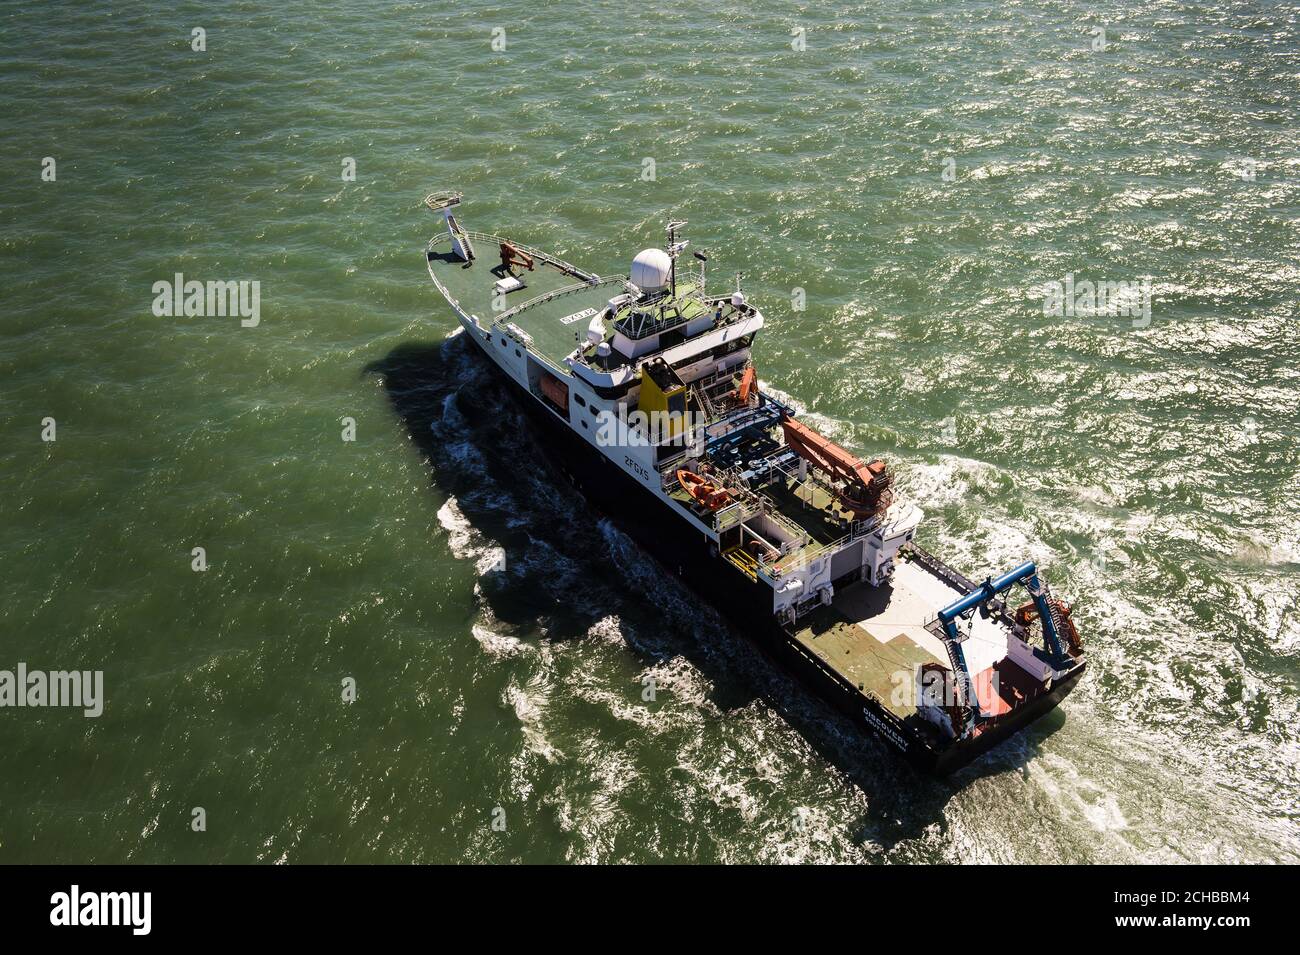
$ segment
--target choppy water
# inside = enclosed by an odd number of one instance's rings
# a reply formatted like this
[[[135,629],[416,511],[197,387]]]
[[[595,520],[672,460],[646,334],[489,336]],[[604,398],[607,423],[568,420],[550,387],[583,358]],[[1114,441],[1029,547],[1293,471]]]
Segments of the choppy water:
[[[1295,3],[935,2],[866,4],[838,13],[771,3],[583,4],[364,3],[25,4],[0,13],[4,330],[0,348],[1,667],[104,669],[109,701],[97,721],[66,710],[0,710],[0,861],[816,860],[837,861],[1296,861],[1300,736],[1300,391],[1297,109],[1300,9]],[[844,444],[893,459],[904,490],[928,510],[923,542],[975,577],[1032,557],[1071,599],[1091,649],[1091,672],[1060,711],[949,782],[925,782],[809,700],[536,463],[542,455],[427,283],[419,251],[435,225],[418,201],[431,188],[463,188],[469,227],[500,228],[604,272],[621,268],[677,214],[720,271],[738,269],[771,323],[756,353],[763,379]],[[261,320],[153,317],[151,285],[179,271],[192,278],[260,280]],[[1043,316],[1042,284],[1069,274],[1088,280],[1152,280],[1151,320]],[[206,547],[211,569],[191,571],[192,547]],[[342,417],[357,419],[356,443],[340,440]],[[340,702],[343,678],[357,680],[357,703]],[[42,418],[57,419],[57,441],[40,441]],[[44,156],[56,158],[57,181],[40,181]],[[206,29],[207,52],[189,48],[193,27]]]

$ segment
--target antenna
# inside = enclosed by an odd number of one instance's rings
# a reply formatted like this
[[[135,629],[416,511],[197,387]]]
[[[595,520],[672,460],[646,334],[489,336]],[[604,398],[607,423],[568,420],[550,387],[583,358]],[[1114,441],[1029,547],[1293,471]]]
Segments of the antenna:
[[[668,240],[666,250],[670,257],[671,262],[670,271],[670,281],[671,293],[674,299],[676,298],[676,261],[678,254],[687,247],[688,241],[677,242],[677,232],[687,225],[687,220],[670,220],[667,225]]]

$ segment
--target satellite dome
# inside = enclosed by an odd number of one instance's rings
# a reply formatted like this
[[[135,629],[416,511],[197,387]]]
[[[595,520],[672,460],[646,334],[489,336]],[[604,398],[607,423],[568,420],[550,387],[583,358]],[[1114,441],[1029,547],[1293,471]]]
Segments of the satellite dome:
[[[672,266],[671,258],[664,250],[656,248],[648,248],[637,254],[632,263],[630,281],[644,290],[653,291],[664,288],[669,282]]]

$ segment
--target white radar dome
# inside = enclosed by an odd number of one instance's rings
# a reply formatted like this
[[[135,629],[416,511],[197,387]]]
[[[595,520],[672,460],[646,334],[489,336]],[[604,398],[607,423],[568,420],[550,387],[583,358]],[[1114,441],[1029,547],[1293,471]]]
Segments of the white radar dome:
[[[662,289],[669,283],[672,266],[671,258],[666,251],[656,248],[648,248],[637,254],[633,261],[630,274],[630,281],[644,290],[651,291]]]

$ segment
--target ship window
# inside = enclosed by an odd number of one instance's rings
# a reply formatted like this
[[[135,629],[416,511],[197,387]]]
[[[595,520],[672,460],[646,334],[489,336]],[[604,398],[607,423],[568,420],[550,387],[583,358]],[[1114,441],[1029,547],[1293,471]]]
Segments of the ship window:
[[[588,429],[588,423],[584,420],[580,422],[582,423],[581,424],[584,429]]]
[[[506,346],[506,342],[505,337],[501,338],[500,343],[501,347],[505,347]]]
[[[575,393],[574,398],[575,401],[579,406],[584,407],[586,406],[586,402],[584,398],[579,394]]]
[[[521,352],[520,350],[516,348],[515,353],[517,357],[521,357]]]

